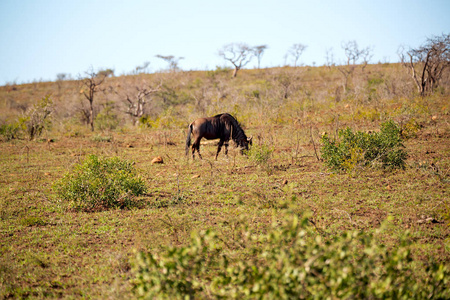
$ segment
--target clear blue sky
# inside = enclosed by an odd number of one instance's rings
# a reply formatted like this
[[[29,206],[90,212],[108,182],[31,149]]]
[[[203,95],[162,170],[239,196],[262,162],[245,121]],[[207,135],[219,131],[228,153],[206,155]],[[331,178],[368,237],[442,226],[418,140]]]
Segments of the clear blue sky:
[[[0,0],[0,84],[30,82],[34,80],[55,80],[58,73],[67,73],[76,79],[92,66],[96,70],[103,68],[114,68],[116,75],[130,73],[135,67],[149,60],[151,73],[166,68],[166,63],[154,55],[172,55],[185,58],[179,64],[183,70],[203,70],[227,65],[225,61],[216,54],[225,44],[243,42],[253,46],[265,44],[269,46],[261,61],[262,68],[284,65],[284,55],[293,44],[301,43],[308,46],[300,59],[300,63],[323,65],[327,48],[333,48],[336,63],[343,62],[344,56],[341,46],[342,41],[356,40],[360,47],[373,46],[373,62],[399,60],[396,53],[399,45],[418,46],[428,37],[450,32],[450,0],[353,0],[349,1],[343,0],[278,0],[274,1],[256,0],[170,0],[126,1],[104,0]],[[255,59],[248,67],[256,66]]]

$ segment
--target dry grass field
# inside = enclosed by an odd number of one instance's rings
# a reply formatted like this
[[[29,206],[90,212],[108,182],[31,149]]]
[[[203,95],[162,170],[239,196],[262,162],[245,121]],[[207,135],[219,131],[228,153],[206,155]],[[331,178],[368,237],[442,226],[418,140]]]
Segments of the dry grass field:
[[[136,251],[159,252],[170,246],[180,247],[188,244],[192,232],[213,229],[231,240],[240,224],[244,223],[257,234],[267,232],[273,222],[281,221],[290,213],[308,216],[317,235],[331,236],[353,230],[371,233],[384,226],[380,242],[393,248],[408,231],[412,256],[415,261],[426,261],[430,258],[448,265],[450,261],[450,101],[448,85],[441,91],[424,98],[414,96],[414,85],[401,65],[378,64],[368,66],[354,75],[350,91],[343,92],[341,75],[335,68],[309,67],[241,71],[236,79],[231,79],[229,71],[161,73],[107,78],[106,91],[98,94],[96,105],[99,120],[93,133],[84,125],[81,113],[84,102],[78,81],[50,82],[0,87],[1,124],[11,124],[26,114],[29,108],[47,95],[53,100],[52,114],[41,135],[30,141],[25,132],[0,144],[0,298],[132,298],[132,264]],[[86,211],[72,209],[56,195],[52,185],[91,153],[101,157],[116,157],[133,162],[148,189],[134,207]],[[344,171],[336,172],[327,168],[321,159],[321,136],[324,131],[334,138],[338,129],[349,127],[358,131],[378,131],[381,122],[393,119],[407,133],[404,143],[408,156],[405,169],[366,168],[356,164]],[[254,136],[250,155],[242,155],[232,147],[227,158],[223,153],[215,160],[216,143],[201,144],[202,160],[184,156],[187,125],[196,118],[227,112],[236,116],[248,135]],[[164,91],[149,98],[146,111],[147,119],[136,126],[126,113],[127,103],[120,95],[142,83],[155,86],[162,82]],[[160,165],[150,163],[158,155],[164,160]]]

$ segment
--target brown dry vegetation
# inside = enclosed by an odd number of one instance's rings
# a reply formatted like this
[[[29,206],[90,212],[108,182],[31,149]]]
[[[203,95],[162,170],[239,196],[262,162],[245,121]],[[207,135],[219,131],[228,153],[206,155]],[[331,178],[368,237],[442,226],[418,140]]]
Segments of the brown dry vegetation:
[[[348,93],[342,93],[343,78],[335,67],[276,68],[259,70],[241,70],[237,78],[232,79],[230,70],[203,72],[178,72],[106,78],[104,93],[99,93],[95,104],[98,114],[108,105],[113,108],[108,112],[117,122],[114,127],[96,122],[96,131],[91,133],[79,112],[86,104],[77,81],[50,82],[0,87],[0,124],[11,123],[49,93],[54,104],[51,123],[36,140],[30,142],[24,137],[0,143],[0,297],[105,298],[130,298],[130,260],[136,250],[157,251],[168,245],[185,245],[192,231],[211,228],[231,237],[238,223],[245,222],[255,230],[264,232],[272,222],[283,218],[286,204],[299,213],[311,212],[318,234],[336,234],[344,230],[374,231],[385,221],[387,226],[383,242],[393,247],[406,230],[411,231],[413,258],[424,261],[429,257],[448,263],[450,259],[450,205],[449,201],[450,159],[449,77],[433,95],[423,98],[415,96],[415,85],[400,64],[368,65],[353,76]],[[88,154],[114,156],[133,161],[148,185],[149,191],[136,208],[95,212],[71,211],[57,197],[50,186]],[[327,131],[332,137],[337,130],[348,126],[355,130],[377,130],[380,123],[391,118],[402,126],[409,137],[404,143],[409,154],[406,170],[355,169],[348,173],[333,173],[317,160],[315,150],[320,157],[320,134]],[[254,147],[265,146],[273,151],[268,161],[259,162],[240,155],[238,151],[230,151],[228,159],[222,155],[214,162],[215,144],[202,145],[203,160],[186,159],[184,152],[187,125],[197,117],[214,115],[223,112],[234,114],[254,140]],[[150,96],[146,109],[146,125],[134,126],[134,120],[126,114],[127,103],[120,95],[135,92],[135,86],[145,83],[154,86],[162,83],[163,90]],[[151,164],[151,159],[160,155],[164,164]]]

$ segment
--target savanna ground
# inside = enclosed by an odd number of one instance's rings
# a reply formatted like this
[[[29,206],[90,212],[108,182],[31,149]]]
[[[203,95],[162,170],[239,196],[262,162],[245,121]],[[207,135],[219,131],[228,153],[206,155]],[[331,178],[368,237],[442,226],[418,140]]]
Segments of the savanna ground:
[[[318,235],[336,235],[345,230],[372,232],[384,224],[382,242],[393,248],[406,231],[410,231],[411,249],[415,260],[426,260],[430,257],[448,264],[450,260],[450,214],[449,191],[450,151],[449,96],[444,91],[422,99],[414,95],[414,87],[399,65],[372,65],[356,76],[346,92],[342,91],[339,71],[323,68],[296,68],[265,70],[243,70],[234,81],[222,70],[211,72],[159,74],[155,81],[162,81],[172,90],[152,100],[149,115],[151,126],[134,126],[121,123],[91,132],[81,124],[75,107],[81,97],[76,82],[43,83],[1,87],[3,121],[10,120],[28,105],[52,92],[55,106],[53,124],[33,141],[17,138],[0,143],[0,242],[0,298],[131,298],[131,263],[136,251],[161,251],[168,245],[181,246],[187,244],[193,231],[212,228],[231,238],[239,224],[245,223],[256,232],[265,232],[273,222],[282,220],[287,214],[286,206],[299,214],[307,213]],[[85,212],[70,209],[56,197],[52,184],[89,154],[109,157],[114,156],[133,161],[148,188],[146,195],[139,198],[136,207]],[[380,122],[392,118],[409,133],[404,143],[409,154],[405,169],[392,170],[354,166],[344,172],[331,172],[320,159],[320,134],[327,131],[332,137],[337,130],[349,126],[356,131],[378,130]],[[243,156],[231,147],[228,159],[222,154],[214,161],[216,145],[208,142],[200,147],[204,160],[185,158],[186,125],[195,118],[222,112],[234,113],[254,142],[253,148],[269,150],[267,157]],[[131,81],[152,79],[151,74],[109,79],[114,88],[132,85]],[[110,95],[99,96],[98,105],[114,100],[117,108],[113,119],[126,119],[120,113],[120,99]],[[163,157],[164,164],[150,164],[155,156]]]

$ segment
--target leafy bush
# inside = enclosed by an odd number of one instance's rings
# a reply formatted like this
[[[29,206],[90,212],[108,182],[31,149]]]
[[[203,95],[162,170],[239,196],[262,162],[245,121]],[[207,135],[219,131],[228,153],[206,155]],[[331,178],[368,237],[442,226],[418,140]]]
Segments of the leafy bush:
[[[205,283],[213,281],[208,275],[214,265],[219,264],[216,260],[219,254],[220,249],[214,249],[214,244],[216,241],[216,234],[210,230],[197,235],[193,235],[190,246],[180,248],[172,247],[160,255],[141,252],[137,253],[136,259],[134,263],[133,270],[136,277],[133,281],[133,290],[139,297],[147,299],[159,298],[176,299],[190,299],[202,292],[205,288]]]
[[[267,146],[263,144],[259,145],[253,145],[247,152],[249,159],[255,163],[260,166],[267,166],[268,163],[271,157],[273,150],[274,149],[271,149]]]
[[[20,134],[21,136],[21,131],[23,128],[19,122],[15,122],[9,124],[7,123],[0,125],[0,135],[2,135],[4,140],[8,141],[19,138]]]
[[[76,166],[62,178],[55,183],[53,187],[59,197],[64,201],[68,201],[73,208],[88,210],[104,208],[121,207],[128,207],[133,204],[133,198],[143,194],[146,190],[143,180],[137,175],[132,162],[124,161],[116,157],[110,158],[100,158],[94,155],[90,155],[84,162]]]
[[[2,135],[4,140],[8,141],[22,137],[25,133],[29,140],[32,140],[41,135],[44,129],[50,127],[51,123],[49,119],[53,109],[53,104],[50,96],[46,96],[30,107],[23,116],[19,117],[18,120],[10,124],[6,123],[0,126],[0,135]]]
[[[33,216],[28,216],[21,219],[20,222],[23,226],[44,226],[48,223],[45,220],[39,217]]]
[[[47,97],[42,98],[38,103],[34,104],[32,108],[28,110],[25,116],[19,120],[19,123],[23,124],[26,132],[28,136],[29,140],[33,140],[34,138],[39,137],[42,133],[44,128],[49,127],[51,124],[48,117],[51,115],[53,108],[53,104],[50,96],[45,96]]]
[[[152,117],[147,115],[143,116],[139,119],[139,123],[141,127],[152,128],[157,128],[161,129],[166,128],[184,128],[185,124],[183,120],[179,117],[178,113],[172,105],[163,112],[159,114],[156,118],[152,118]]]
[[[414,118],[410,118],[408,121],[403,124],[401,124],[401,136],[406,139],[416,137],[421,127],[421,126]]]
[[[254,236],[247,228],[243,235],[249,237],[250,242],[245,245],[246,256],[238,257],[235,252],[226,250],[229,240],[225,237],[220,238],[211,230],[192,235],[191,243],[185,247],[171,247],[159,254],[138,252],[133,267],[133,291],[139,298],[154,299],[191,299],[196,298],[255,299],[367,299],[382,298],[399,299],[446,298],[450,297],[450,290],[446,288],[450,281],[450,271],[447,265],[429,262],[426,267],[415,264],[413,269],[412,258],[405,238],[397,248],[389,249],[381,244],[375,236],[356,232],[345,232],[341,235],[329,238],[311,234],[307,219],[300,219],[293,214],[281,227],[274,226],[266,235]]]
[[[113,138],[112,136],[103,136],[99,134],[94,136],[91,139],[96,142],[110,142],[114,139]]]
[[[97,129],[98,128],[101,130],[113,130],[117,128],[119,124],[119,119],[117,115],[114,111],[114,106],[113,102],[108,102],[104,104],[104,107],[101,112],[97,115],[95,121]]]
[[[335,170],[342,170],[351,171],[357,166],[372,166],[381,165],[382,167],[397,168],[404,168],[407,155],[402,142],[401,130],[392,120],[381,124],[380,132],[375,132],[369,133],[358,131],[354,132],[349,128],[339,131],[339,141],[333,141],[326,134],[322,138],[322,146],[321,150],[324,161],[327,166]]]

